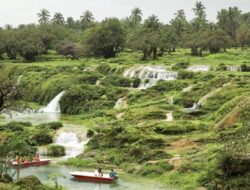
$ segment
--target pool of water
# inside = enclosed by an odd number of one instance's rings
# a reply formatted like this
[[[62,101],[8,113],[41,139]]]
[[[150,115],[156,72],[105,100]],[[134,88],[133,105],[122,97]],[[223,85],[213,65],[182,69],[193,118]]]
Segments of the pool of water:
[[[135,175],[130,176],[127,174],[119,174],[120,178],[116,183],[112,184],[105,184],[89,182],[85,182],[76,180],[69,175],[69,172],[80,170],[75,168],[66,166],[56,166],[50,165],[48,166],[36,167],[26,168],[21,170],[20,177],[24,177],[26,176],[33,175],[39,178],[43,183],[53,185],[54,182],[51,179],[53,175],[58,175],[58,183],[64,187],[69,190],[170,190],[170,188],[168,188],[164,187],[157,182],[149,179],[147,178],[143,178],[139,176],[133,176]]]

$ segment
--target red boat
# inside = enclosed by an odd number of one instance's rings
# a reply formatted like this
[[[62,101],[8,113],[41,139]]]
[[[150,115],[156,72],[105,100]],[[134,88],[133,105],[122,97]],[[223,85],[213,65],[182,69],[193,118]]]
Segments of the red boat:
[[[52,161],[49,159],[42,159],[39,161],[33,161],[25,163],[20,163],[14,162],[13,161],[12,166],[17,167],[23,167],[21,168],[26,167],[34,167],[47,165]]]
[[[118,178],[119,177],[113,178],[109,178],[111,177],[107,174],[103,174],[103,176],[99,177],[101,176],[96,176],[95,173],[89,172],[81,172],[77,171],[75,172],[71,172],[70,175],[71,175],[76,179],[80,180],[93,182],[106,183],[111,183],[115,182]]]

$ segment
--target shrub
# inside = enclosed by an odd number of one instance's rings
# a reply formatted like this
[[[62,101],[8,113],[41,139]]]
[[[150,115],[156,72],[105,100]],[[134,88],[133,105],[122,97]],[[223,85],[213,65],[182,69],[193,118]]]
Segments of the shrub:
[[[48,146],[48,155],[51,156],[56,157],[65,156],[65,151],[66,151],[64,146],[58,145],[52,145]]]
[[[221,62],[217,68],[218,71],[226,71],[227,70],[227,66],[223,63],[222,64]]]
[[[88,129],[87,133],[87,137],[90,138],[94,135],[94,131],[90,129]]]
[[[140,170],[139,173],[144,176],[151,175],[160,175],[167,171],[169,171],[173,169],[173,165],[172,165],[167,162],[162,162],[164,161],[160,162],[159,162],[155,164],[149,163],[144,164]]]
[[[11,122],[5,125],[0,126],[0,131],[4,131],[7,130],[14,132],[19,132],[24,131],[24,127],[28,127],[31,126],[31,123],[25,122]]]
[[[131,85],[131,80],[129,78],[125,78],[119,75],[108,75],[107,78],[106,76],[102,82],[102,84],[107,86],[110,85],[122,87],[130,87]]]
[[[194,72],[183,70],[182,70],[178,72],[178,79],[190,79],[194,78],[195,75]]]
[[[240,69],[241,67],[241,71],[246,72],[250,71],[250,66],[249,66],[245,64],[241,64]]]
[[[171,68],[175,70],[184,69],[188,68],[190,64],[189,62],[181,62],[177,63]]]
[[[41,124],[40,127],[45,127],[46,129],[46,127],[53,130],[56,130],[64,126],[62,124],[61,122],[51,122],[49,123]]]
[[[53,142],[53,137],[49,130],[46,128],[42,129],[40,129],[36,130],[36,131],[31,137],[31,141],[32,141],[37,145],[44,145],[49,144]]]
[[[167,92],[175,90],[177,91],[182,89],[186,87],[188,84],[187,82],[179,81],[159,81],[156,85],[152,87],[152,89],[157,90],[159,92]]]
[[[138,88],[141,82],[141,79],[137,77],[138,78],[133,78],[132,81],[132,87],[134,88]]]

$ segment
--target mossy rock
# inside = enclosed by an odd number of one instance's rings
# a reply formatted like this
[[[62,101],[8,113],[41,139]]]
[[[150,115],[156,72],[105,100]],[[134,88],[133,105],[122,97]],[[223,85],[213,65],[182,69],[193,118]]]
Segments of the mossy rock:
[[[22,187],[34,187],[40,185],[41,185],[41,183],[39,179],[37,177],[33,176],[29,176],[22,178],[18,180],[15,184]]]

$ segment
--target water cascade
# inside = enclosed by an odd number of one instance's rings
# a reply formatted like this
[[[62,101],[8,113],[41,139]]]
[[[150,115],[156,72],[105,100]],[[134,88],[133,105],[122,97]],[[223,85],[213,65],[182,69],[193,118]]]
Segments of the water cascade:
[[[171,122],[169,121],[173,121],[173,112],[170,112],[166,114],[166,121]]]
[[[168,100],[168,104],[173,105],[174,103],[174,97],[172,96],[170,96]]]
[[[65,93],[65,91],[60,92],[53,100],[50,101],[50,102],[46,107],[39,110],[39,112],[46,113],[60,113],[61,111],[59,102],[62,97]]]
[[[187,68],[188,71],[199,72],[205,72],[209,71],[210,67],[206,65],[193,65]]]
[[[188,108],[184,108],[184,112],[189,113],[197,111],[200,107],[197,103],[194,103],[192,107]]]
[[[79,155],[83,152],[84,146],[88,141],[85,139],[81,141],[80,139],[75,132],[71,132],[63,131],[61,132],[60,132],[55,141],[55,144],[63,146],[66,148],[66,158],[75,157]]]
[[[151,87],[157,83],[157,81],[162,80],[166,80],[164,81],[170,80],[174,80],[177,78],[178,74],[177,72],[168,71],[162,66],[141,66],[143,67],[131,68],[129,69],[124,72],[123,76],[126,77],[130,78],[134,78],[139,77],[137,78],[141,79],[141,83],[140,83],[138,88],[141,89],[145,89]]]
[[[114,108],[116,109],[120,109],[128,107],[127,106],[127,104],[126,97],[125,97],[118,99],[118,100],[115,105]]]

